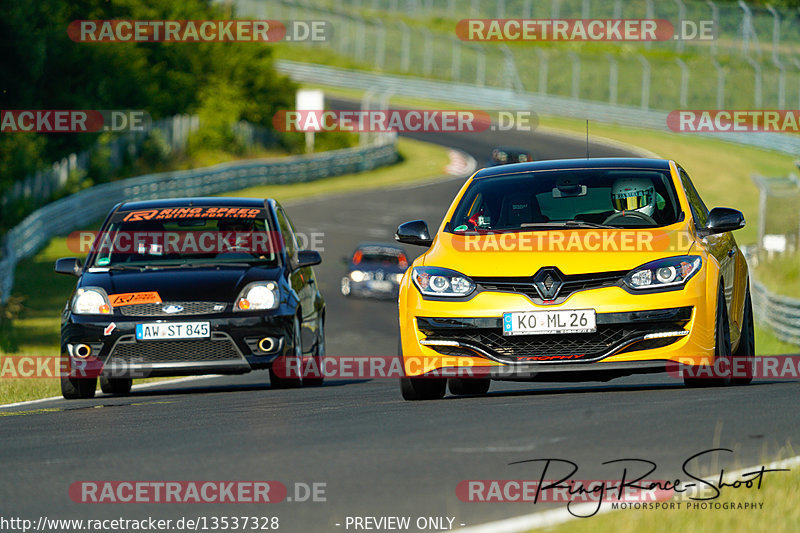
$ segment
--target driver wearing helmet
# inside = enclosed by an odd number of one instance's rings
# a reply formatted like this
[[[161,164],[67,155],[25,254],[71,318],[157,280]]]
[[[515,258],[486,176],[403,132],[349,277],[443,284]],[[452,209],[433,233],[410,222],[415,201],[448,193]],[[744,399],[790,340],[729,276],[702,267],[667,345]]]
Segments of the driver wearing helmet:
[[[647,179],[635,178],[623,178],[615,181],[612,188],[611,195],[612,202],[615,212],[620,213],[632,211],[636,211],[652,218],[655,210],[656,198],[655,189],[651,181]]]

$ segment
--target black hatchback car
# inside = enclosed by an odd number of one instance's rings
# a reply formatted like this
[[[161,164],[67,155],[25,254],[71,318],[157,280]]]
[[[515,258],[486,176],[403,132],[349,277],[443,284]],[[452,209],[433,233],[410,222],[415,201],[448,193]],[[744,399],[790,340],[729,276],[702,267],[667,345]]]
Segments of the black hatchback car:
[[[55,272],[78,276],[78,283],[62,314],[61,343],[61,389],[65,399],[94,397],[98,377],[104,393],[126,394],[134,378],[146,377],[249,372],[254,369],[269,369],[272,388],[321,384],[320,373],[304,381],[300,367],[304,357],[315,358],[318,366],[325,354],[325,302],[317,287],[312,266],[321,263],[319,252],[298,249],[296,233],[284,209],[274,200],[239,198],[185,198],[122,203],[113,208],[95,237],[84,264],[77,258],[63,258],[56,261]]]
[[[359,296],[381,298],[397,298],[401,279],[408,266],[408,260],[404,249],[394,244],[384,243],[360,243],[349,258],[343,258],[348,265],[345,275],[341,280],[341,291],[344,296]]]

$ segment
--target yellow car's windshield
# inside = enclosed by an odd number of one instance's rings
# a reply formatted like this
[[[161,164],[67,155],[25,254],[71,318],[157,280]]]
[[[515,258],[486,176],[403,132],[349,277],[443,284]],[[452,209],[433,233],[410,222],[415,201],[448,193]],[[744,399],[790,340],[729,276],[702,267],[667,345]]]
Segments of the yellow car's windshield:
[[[681,211],[671,179],[668,171],[609,168],[598,169],[555,171],[535,171],[518,174],[475,179],[462,197],[449,224],[450,231],[526,231],[566,226],[659,227],[675,223],[680,219]]]

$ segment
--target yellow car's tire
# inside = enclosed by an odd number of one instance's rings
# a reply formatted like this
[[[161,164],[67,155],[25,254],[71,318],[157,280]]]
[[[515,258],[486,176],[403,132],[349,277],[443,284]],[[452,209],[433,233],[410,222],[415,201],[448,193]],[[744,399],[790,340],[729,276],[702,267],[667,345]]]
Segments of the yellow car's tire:
[[[754,326],[752,304],[750,290],[748,285],[746,292],[741,334],[741,338],[736,350],[733,352],[734,368],[738,369],[740,366],[744,366],[746,370],[743,376],[739,376],[731,378],[731,384],[736,385],[746,385],[751,383],[753,378],[753,369],[755,354],[755,343]],[[744,365],[740,362],[745,361]]]
[[[482,395],[487,393],[491,384],[491,379],[483,379],[475,378],[471,379],[451,378],[448,381],[450,393],[454,395]]]
[[[728,358],[728,370],[731,366],[732,354],[727,308],[722,285],[720,283],[720,288],[717,300],[717,307],[715,317],[715,354],[714,358],[715,364],[719,359]],[[689,387],[704,387],[723,386],[731,384],[730,372],[727,376],[719,376],[698,378],[684,376],[684,384]],[[718,368],[716,364],[714,370]]]
[[[441,399],[445,396],[447,385],[447,379],[443,378],[400,378],[401,391],[403,398],[408,401],[416,401]]]

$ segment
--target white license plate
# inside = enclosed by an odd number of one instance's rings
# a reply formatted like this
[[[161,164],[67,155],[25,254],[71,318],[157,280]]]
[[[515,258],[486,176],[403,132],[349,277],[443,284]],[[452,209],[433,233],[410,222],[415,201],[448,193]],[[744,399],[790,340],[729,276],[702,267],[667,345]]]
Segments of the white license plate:
[[[368,288],[372,290],[388,292],[392,289],[392,283],[389,281],[380,281],[374,280],[376,281],[368,281]]]
[[[210,326],[209,322],[170,322],[168,323],[152,323],[136,324],[135,333],[137,340],[185,339],[190,338],[206,338],[210,336]]]
[[[581,310],[550,310],[515,312],[508,312],[503,314],[503,335],[509,335],[564,334],[569,333],[590,333],[596,331],[596,312],[592,309],[583,309]]]

